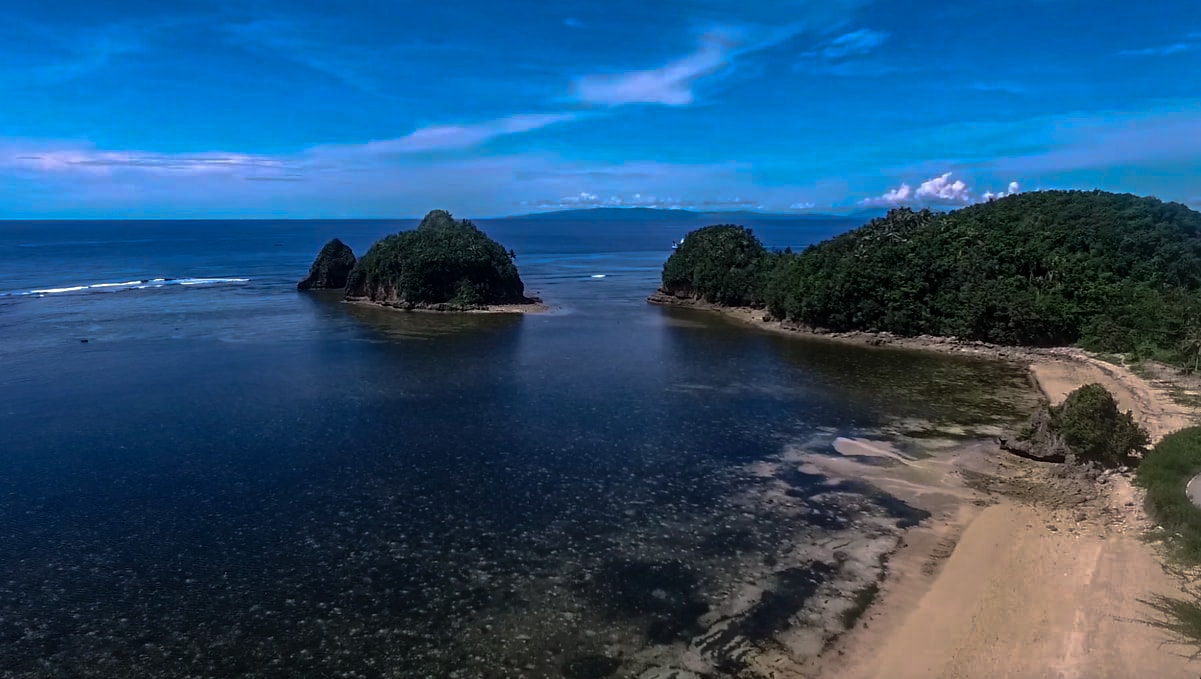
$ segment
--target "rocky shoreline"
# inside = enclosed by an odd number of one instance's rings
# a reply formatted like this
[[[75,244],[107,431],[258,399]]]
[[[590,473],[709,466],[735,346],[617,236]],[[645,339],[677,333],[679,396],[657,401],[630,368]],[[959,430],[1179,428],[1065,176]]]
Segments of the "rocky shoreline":
[[[551,308],[536,297],[529,298],[528,302],[517,304],[472,305],[468,306],[445,303],[417,303],[397,301],[376,301],[366,297],[348,297],[343,300],[349,304],[382,308],[397,311],[423,313],[501,314],[533,314],[550,312]]]
[[[851,331],[839,332],[774,318],[765,309],[750,307],[729,307],[710,303],[691,297],[682,297],[659,290],[647,298],[649,304],[709,311],[769,331],[849,344],[935,351],[950,354],[963,354],[1024,363],[1038,359],[1081,360],[1092,359],[1088,353],[1072,347],[1055,347],[1049,348],[1000,345],[986,342],[928,335],[909,337],[886,332]]]

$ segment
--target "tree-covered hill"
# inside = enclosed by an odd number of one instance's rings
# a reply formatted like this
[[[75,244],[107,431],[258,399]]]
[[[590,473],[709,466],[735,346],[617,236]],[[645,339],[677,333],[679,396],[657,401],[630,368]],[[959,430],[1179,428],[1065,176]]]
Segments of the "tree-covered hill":
[[[348,299],[363,299],[410,307],[446,305],[452,308],[474,308],[497,304],[518,304],[531,302],[524,295],[524,287],[510,253],[467,220],[456,220],[446,211],[436,210],[429,213],[416,229],[391,235],[375,243],[358,261],[347,282],[346,293]]]
[[[1012,344],[1044,345],[1079,344],[1098,350],[1158,355],[1177,354],[1201,318],[1201,214],[1179,204],[1125,194],[1072,191],[1048,191],[1016,195],[946,213],[898,209],[855,230],[813,246],[798,254],[765,255],[760,287],[742,291],[742,300],[761,301],[775,317],[830,330],[888,331],[905,335],[933,334]],[[669,260],[664,269],[664,287],[706,290],[725,276],[703,266],[689,265],[692,276],[679,276],[680,265]],[[721,262],[725,251],[689,252],[688,260]]]
[[[662,277],[664,288],[686,296],[699,298],[712,303],[735,306],[763,304],[764,277],[767,272],[768,252],[748,228],[730,225],[716,225],[702,228],[688,234],[665,264]]]

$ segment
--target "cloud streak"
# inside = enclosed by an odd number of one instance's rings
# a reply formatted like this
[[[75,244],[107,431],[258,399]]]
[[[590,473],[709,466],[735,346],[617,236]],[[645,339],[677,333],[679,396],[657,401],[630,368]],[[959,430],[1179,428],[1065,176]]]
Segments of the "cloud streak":
[[[807,53],[808,56],[818,56],[826,59],[835,60],[868,53],[880,46],[887,40],[889,34],[881,31],[864,28],[837,37],[815,51]]]
[[[580,114],[569,112],[558,113],[518,114],[474,124],[434,125],[420,128],[399,138],[372,141],[359,145],[351,145],[350,148],[376,154],[406,154],[467,149],[481,145],[495,138],[534,131],[545,127],[578,119]]]
[[[42,144],[0,146],[0,166],[47,173],[128,171],[183,174],[209,173],[242,174],[247,179],[266,181],[296,181],[302,178],[296,173],[318,171],[340,164],[350,166],[380,158],[468,149],[477,147],[495,138],[528,132],[579,118],[577,113],[552,113],[548,114],[520,114],[474,124],[426,126],[396,139],[376,140],[358,144],[322,145],[307,148],[293,155],[273,156],[216,152],[173,154],[118,150],[99,150],[86,145]]]
[[[1125,56],[1169,56],[1191,51],[1197,47],[1195,43],[1179,42],[1161,46],[1138,49],[1121,50],[1118,55]]]
[[[92,173],[105,173],[117,170],[130,170],[151,173],[174,174],[223,173],[267,170],[274,172],[296,168],[300,165],[275,158],[243,154],[229,154],[216,152],[195,154],[167,154],[130,151],[107,151],[82,146],[73,148],[52,148],[29,151],[11,151],[7,153],[0,147],[0,166],[49,173],[79,172]]]
[[[571,95],[577,101],[594,106],[615,107],[633,104],[654,104],[677,107],[690,105],[696,101],[695,86],[702,79],[729,69],[740,58],[773,47],[799,35],[806,27],[802,24],[789,24],[776,29],[725,28],[712,30],[701,35],[695,51],[657,68],[610,74],[594,74],[578,77],[572,82]]]
[[[1139,57],[1161,57],[1175,55],[1193,51],[1201,47],[1201,32],[1190,32],[1180,41],[1162,45],[1143,48],[1122,50],[1118,52],[1118,56]]]
[[[574,97],[583,103],[612,107],[639,103],[683,106],[693,103],[695,98],[692,87],[695,81],[724,67],[729,61],[733,45],[728,38],[719,34],[707,34],[701,38],[699,47],[692,53],[658,68],[608,75],[589,75],[576,79],[572,88]]]

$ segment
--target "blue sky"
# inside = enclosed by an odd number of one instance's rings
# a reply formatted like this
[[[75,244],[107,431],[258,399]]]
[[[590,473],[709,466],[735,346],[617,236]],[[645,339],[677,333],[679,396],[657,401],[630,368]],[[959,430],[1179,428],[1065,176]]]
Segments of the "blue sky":
[[[44,1],[7,7],[0,41],[0,217],[378,217],[418,215],[438,206],[465,216],[483,217],[568,207],[645,206],[806,212],[898,205],[957,206],[1016,190],[1091,187],[1153,195],[1201,206],[1201,8],[1197,1],[1030,0],[933,2],[902,0],[691,0],[355,2]]]

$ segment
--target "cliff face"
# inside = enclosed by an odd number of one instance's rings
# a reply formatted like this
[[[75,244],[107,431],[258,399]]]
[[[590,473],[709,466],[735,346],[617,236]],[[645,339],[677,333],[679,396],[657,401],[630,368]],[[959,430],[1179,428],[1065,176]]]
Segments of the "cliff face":
[[[327,243],[321,250],[311,266],[307,277],[302,280],[296,285],[299,290],[321,289],[341,289],[346,287],[348,277],[356,264],[356,259],[352,249],[336,238]]]
[[[366,300],[398,307],[446,310],[485,308],[490,305],[530,303],[509,251],[466,220],[455,220],[446,211],[436,210],[427,215],[417,229],[392,235],[377,242],[360,260],[347,280],[346,295],[349,300]]]

